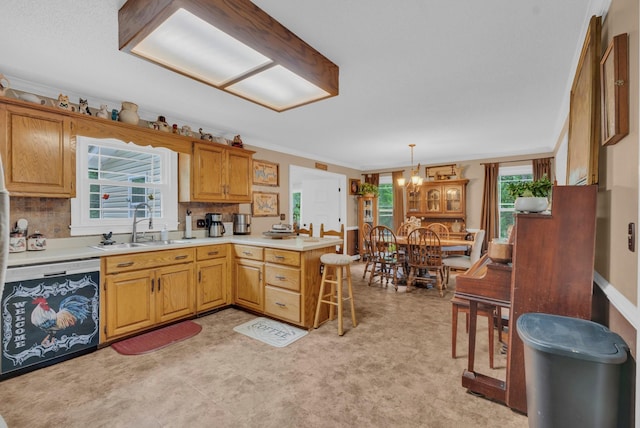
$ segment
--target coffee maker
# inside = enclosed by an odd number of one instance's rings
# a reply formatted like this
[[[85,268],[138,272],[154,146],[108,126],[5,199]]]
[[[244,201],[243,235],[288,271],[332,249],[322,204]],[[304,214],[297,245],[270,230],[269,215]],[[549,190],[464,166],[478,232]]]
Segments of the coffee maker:
[[[251,218],[249,214],[244,214],[234,213],[233,216],[234,229],[233,231],[234,235],[247,235],[251,233],[250,227],[251,225]]]
[[[208,237],[222,237],[225,232],[225,228],[222,222],[222,214],[218,213],[205,213],[205,225],[208,230]]]

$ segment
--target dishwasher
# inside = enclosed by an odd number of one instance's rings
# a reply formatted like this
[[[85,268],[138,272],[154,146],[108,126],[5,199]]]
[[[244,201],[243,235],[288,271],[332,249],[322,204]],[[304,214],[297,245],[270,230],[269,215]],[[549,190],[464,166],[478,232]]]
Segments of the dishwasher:
[[[99,294],[100,258],[14,267],[7,267],[1,303],[2,337],[2,356],[0,362],[0,379],[4,379],[95,351],[99,340]]]

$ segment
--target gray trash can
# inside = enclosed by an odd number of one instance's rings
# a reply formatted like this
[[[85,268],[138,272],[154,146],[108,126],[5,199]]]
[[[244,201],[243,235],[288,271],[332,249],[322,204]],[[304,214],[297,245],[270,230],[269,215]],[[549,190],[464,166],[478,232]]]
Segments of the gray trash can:
[[[621,337],[600,324],[582,319],[539,313],[527,313],[518,318],[517,331],[524,344],[524,352],[528,421],[531,428],[569,427],[584,428],[588,427],[603,428],[617,426],[621,366],[627,359],[628,347]]]

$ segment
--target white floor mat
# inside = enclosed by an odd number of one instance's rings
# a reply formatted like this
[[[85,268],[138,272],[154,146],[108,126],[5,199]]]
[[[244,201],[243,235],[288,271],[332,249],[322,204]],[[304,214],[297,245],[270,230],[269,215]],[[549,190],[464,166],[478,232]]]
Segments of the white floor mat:
[[[245,335],[276,347],[284,347],[308,334],[307,330],[300,329],[277,321],[262,317],[260,317],[235,327],[234,331]]]

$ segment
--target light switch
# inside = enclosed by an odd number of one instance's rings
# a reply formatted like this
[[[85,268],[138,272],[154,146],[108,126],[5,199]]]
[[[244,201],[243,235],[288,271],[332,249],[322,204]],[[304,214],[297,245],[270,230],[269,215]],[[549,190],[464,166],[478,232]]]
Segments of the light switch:
[[[635,222],[634,224],[633,222],[628,224],[628,248],[631,252],[635,252],[635,242],[636,238],[635,229]]]

